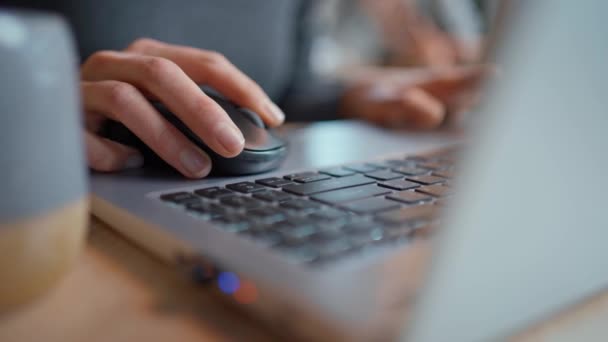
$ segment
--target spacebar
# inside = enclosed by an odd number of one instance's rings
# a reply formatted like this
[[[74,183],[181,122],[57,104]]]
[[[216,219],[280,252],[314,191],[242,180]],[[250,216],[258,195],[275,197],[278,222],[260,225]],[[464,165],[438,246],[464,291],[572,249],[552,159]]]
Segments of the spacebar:
[[[328,180],[302,184],[294,184],[283,187],[283,190],[297,195],[309,195],[334,190],[374,183],[377,181],[361,175],[355,175],[353,176],[337,178]]]

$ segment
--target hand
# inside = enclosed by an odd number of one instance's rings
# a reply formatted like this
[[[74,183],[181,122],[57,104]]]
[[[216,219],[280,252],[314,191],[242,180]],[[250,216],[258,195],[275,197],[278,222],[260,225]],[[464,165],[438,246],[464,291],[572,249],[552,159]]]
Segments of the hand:
[[[443,67],[466,63],[474,63],[479,61],[482,48],[482,37],[470,37],[466,39],[458,38],[442,29],[426,14],[422,11],[416,1],[392,0],[361,0],[364,9],[372,18],[381,30],[385,45],[388,50],[389,64],[396,66],[407,66]]]
[[[409,64],[424,67],[445,67],[457,65],[477,63],[480,60],[482,52],[482,46],[481,37],[470,37],[467,39],[459,38],[448,32],[441,29],[430,19],[420,14],[418,14],[407,20],[408,25],[403,28],[406,32],[403,35],[403,43],[393,46],[396,54],[392,57],[399,63],[409,62]]]
[[[394,128],[429,129],[436,128],[447,120],[454,121],[458,120],[458,113],[473,103],[476,97],[477,86],[488,72],[488,68],[480,66],[473,67],[451,67],[433,70],[429,69],[378,68],[365,71],[351,78],[350,85],[342,99],[340,111],[343,116],[364,119],[380,125]]]
[[[467,40],[459,39],[441,30],[431,23],[427,23],[426,25],[420,24],[408,34],[409,41],[397,47],[394,56],[391,57],[391,61],[399,65],[406,63],[417,66],[430,67],[444,67],[475,63],[481,59],[482,49],[481,39],[475,39]]]
[[[210,85],[231,100],[258,113],[268,126],[278,126],[284,121],[284,115],[257,84],[240,71],[223,56],[215,52],[168,44],[149,39],[140,39],[131,44],[125,51],[100,51],[89,57],[81,67],[81,88],[86,115],[85,120],[86,131],[85,136],[88,161],[91,168],[100,171],[112,171],[140,166],[143,161],[138,151],[96,135],[106,119],[120,121],[143,141],[163,159],[187,177],[198,178],[206,176],[212,167],[209,157],[159,114],[147,99],[160,100],[212,149],[223,157],[233,157],[239,154],[244,146],[244,139],[242,134],[227,114],[219,105],[200,90],[198,84]]]

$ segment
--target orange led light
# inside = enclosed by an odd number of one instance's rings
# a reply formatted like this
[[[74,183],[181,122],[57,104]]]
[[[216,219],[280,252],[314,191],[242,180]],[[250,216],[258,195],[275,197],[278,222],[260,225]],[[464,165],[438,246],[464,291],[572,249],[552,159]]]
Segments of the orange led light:
[[[258,299],[258,291],[256,286],[250,281],[246,280],[242,280],[239,287],[235,293],[233,294],[234,298],[238,303],[243,304],[250,304],[254,302]]]

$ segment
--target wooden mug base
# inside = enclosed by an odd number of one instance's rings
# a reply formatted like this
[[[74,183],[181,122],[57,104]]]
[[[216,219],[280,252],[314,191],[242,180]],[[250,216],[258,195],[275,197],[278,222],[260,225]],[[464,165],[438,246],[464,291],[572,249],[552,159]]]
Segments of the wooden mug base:
[[[40,215],[7,223],[0,223],[0,316],[16,309],[40,296],[63,276],[70,269],[82,248],[88,223],[88,197]]]

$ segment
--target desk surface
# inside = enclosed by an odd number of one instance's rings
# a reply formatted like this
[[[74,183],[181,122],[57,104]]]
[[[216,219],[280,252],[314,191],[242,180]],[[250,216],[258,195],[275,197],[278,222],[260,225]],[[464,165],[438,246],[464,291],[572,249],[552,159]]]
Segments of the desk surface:
[[[213,292],[191,283],[182,275],[123,238],[99,221],[93,218],[86,248],[73,271],[43,299],[21,312],[0,323],[0,341],[59,341],[63,342],[80,341],[148,341],[185,341],[244,340],[252,341],[271,340],[273,335],[256,325],[254,320],[234,308]]]
[[[221,299],[213,292],[191,283],[184,277],[109,229],[102,223],[93,219],[87,245],[81,258],[72,272],[41,300],[22,311],[0,322],[0,341],[149,341],[199,341],[232,340],[263,341],[278,339],[262,325]],[[591,340],[608,335],[608,292],[595,297],[520,334],[515,340],[528,341],[549,340],[554,341]]]

